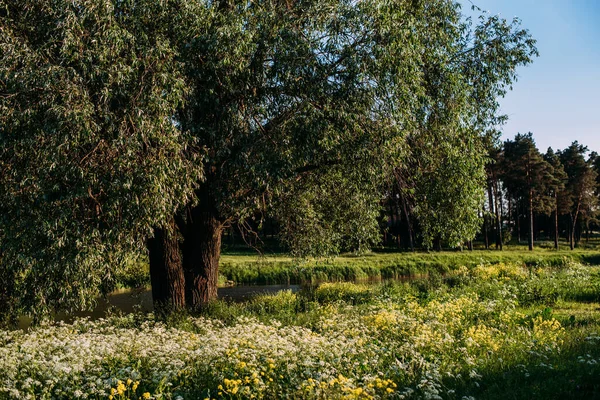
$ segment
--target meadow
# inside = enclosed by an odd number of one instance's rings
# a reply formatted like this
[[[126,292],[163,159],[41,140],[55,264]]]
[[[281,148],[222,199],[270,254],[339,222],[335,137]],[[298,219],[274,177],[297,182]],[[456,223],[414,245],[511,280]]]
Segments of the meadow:
[[[509,262],[468,264],[440,273],[429,271],[428,275],[409,281],[393,280],[375,283],[328,282],[308,286],[302,291],[259,296],[241,303],[215,301],[200,315],[173,315],[164,320],[152,314],[115,315],[95,321],[80,319],[71,324],[47,324],[24,331],[0,331],[0,399],[223,399],[262,398],[351,399],[600,399],[600,268],[572,261],[532,265]]]

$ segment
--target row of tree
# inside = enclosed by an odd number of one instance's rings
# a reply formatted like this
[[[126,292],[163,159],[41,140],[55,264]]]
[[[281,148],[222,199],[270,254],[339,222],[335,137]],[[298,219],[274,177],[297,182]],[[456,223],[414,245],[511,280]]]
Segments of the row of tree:
[[[426,243],[434,242],[441,235],[453,245],[476,233],[485,177],[485,142],[490,130],[501,120],[497,102],[515,79],[517,66],[528,64],[537,53],[534,40],[518,23],[482,13],[475,21],[462,15],[459,3],[452,0],[305,0],[301,1],[173,0],[0,0],[0,280],[0,314],[7,315],[25,311],[41,314],[54,310],[92,307],[97,294],[111,290],[115,273],[132,252],[149,254],[153,298],[158,306],[198,308],[216,296],[222,233],[231,224],[244,228],[258,212],[273,216],[278,222],[281,240],[297,255],[331,254],[348,247],[365,248],[378,240],[380,203],[397,176],[404,192],[414,194],[413,213],[418,216]]]
[[[486,166],[485,198],[480,204],[471,205],[480,210],[478,234],[463,235],[461,245],[472,246],[471,239],[479,239],[486,248],[493,246],[500,249],[513,238],[518,242],[526,238],[531,251],[534,247],[534,242],[539,239],[554,241],[554,248],[559,248],[559,238],[564,236],[573,250],[584,233],[588,239],[591,231],[599,226],[597,218],[600,214],[600,158],[596,152],[589,152],[586,146],[574,142],[567,149],[554,151],[551,147],[544,154],[537,148],[532,133],[518,134],[514,138],[490,147],[488,162]],[[450,242],[442,232],[435,237],[433,246],[426,238],[418,212],[425,202],[431,201],[431,197],[417,199],[415,192],[430,193],[430,189],[425,185],[407,187],[405,177],[400,176],[397,180],[397,185],[384,202],[385,222],[382,226],[385,240],[389,244],[395,240],[398,246],[414,249],[418,245],[426,248],[439,247]],[[437,203],[435,209],[441,214],[445,210]],[[452,198],[447,201],[464,208],[465,204],[456,204]],[[428,175],[432,182],[437,182],[435,175]],[[443,216],[448,222],[453,220],[447,216]]]
[[[532,134],[519,134],[512,140],[507,140],[499,151],[493,152],[493,162],[488,165],[488,190],[490,194],[490,204],[497,204],[489,209],[502,224],[498,225],[514,232],[519,240],[522,236],[521,232],[527,232],[528,248],[533,249],[535,237],[543,230],[546,237],[554,241],[554,246],[558,249],[559,235],[564,232],[572,250],[580,238],[582,230],[589,232],[599,211],[598,207],[600,191],[600,161],[596,152],[589,154],[586,146],[573,142],[567,149],[555,151],[550,147],[544,154],[537,149]],[[492,234],[498,238],[502,237],[497,227]],[[527,228],[522,230],[522,224],[526,221]],[[503,190],[491,190],[498,186]]]

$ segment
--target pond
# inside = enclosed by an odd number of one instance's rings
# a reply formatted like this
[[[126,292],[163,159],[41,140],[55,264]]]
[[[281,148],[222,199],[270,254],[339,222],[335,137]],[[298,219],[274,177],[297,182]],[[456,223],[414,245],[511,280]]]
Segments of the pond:
[[[107,298],[100,298],[96,307],[93,311],[83,312],[77,312],[72,314],[58,313],[53,320],[58,321],[70,322],[79,317],[88,317],[92,319],[96,319],[105,317],[108,311],[119,311],[123,313],[142,312],[148,313],[153,311],[153,307],[151,291],[149,288],[140,288],[136,289],[124,289],[116,291],[108,295]],[[297,292],[301,289],[301,285],[243,285],[239,286],[223,287],[218,289],[218,298],[230,301],[244,301],[256,295],[274,293],[284,290],[290,290],[293,292]],[[23,316],[19,318],[18,329],[26,329],[31,325],[32,319],[29,317]]]

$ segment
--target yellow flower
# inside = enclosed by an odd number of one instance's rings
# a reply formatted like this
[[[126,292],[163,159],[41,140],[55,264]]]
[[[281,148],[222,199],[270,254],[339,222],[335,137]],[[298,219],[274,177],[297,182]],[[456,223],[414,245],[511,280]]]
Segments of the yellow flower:
[[[142,394],[142,398],[145,399],[150,399],[150,397],[151,397],[149,392],[146,392]]]
[[[119,381],[118,385],[117,386],[117,392],[120,396],[121,395],[126,391],[126,389],[125,385],[121,382]]]

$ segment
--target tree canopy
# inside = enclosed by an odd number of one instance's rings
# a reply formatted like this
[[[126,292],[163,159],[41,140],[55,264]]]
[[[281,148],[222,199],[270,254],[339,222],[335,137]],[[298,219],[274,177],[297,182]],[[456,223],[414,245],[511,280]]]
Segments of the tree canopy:
[[[296,255],[332,254],[348,247],[364,247],[376,242],[380,202],[395,170],[413,163],[418,213],[429,239],[444,233],[454,244],[473,237],[478,223],[476,205],[482,201],[485,157],[484,138],[501,121],[497,100],[516,78],[516,69],[537,54],[533,38],[515,22],[483,15],[475,22],[462,16],[459,3],[448,0],[408,1],[252,1],[64,0],[15,2],[0,0],[0,111],[0,250],[2,278],[9,283],[0,301],[29,310],[88,306],[98,290],[110,288],[111,275],[127,252],[148,244],[155,299],[172,305],[198,307],[215,296],[221,233],[227,225],[243,222],[266,210],[279,219],[283,238]]]

